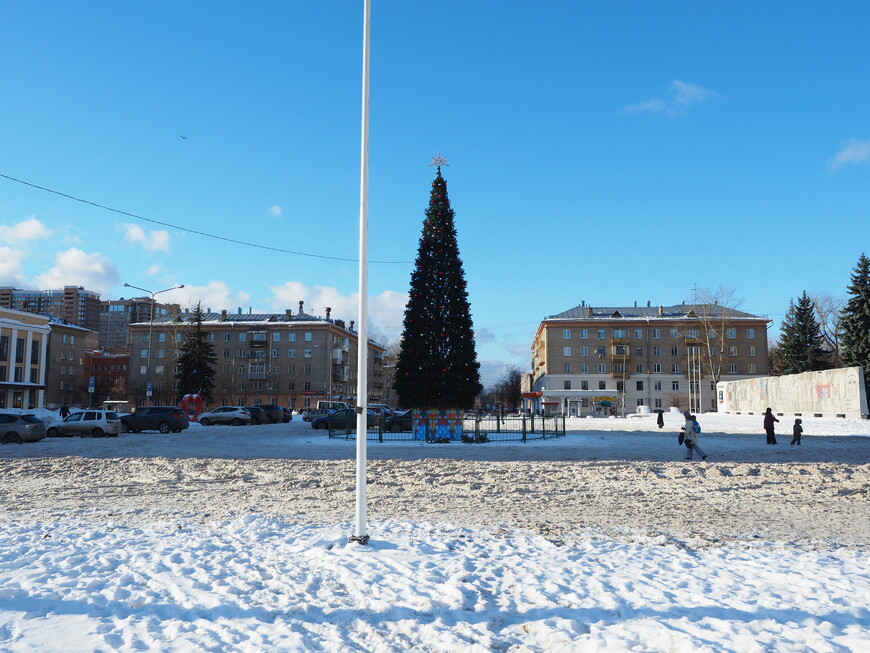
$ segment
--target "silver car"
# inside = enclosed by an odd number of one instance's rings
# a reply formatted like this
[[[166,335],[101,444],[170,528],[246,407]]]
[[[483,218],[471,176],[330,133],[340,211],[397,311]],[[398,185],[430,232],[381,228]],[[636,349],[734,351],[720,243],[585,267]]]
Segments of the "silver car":
[[[247,409],[237,406],[221,406],[209,411],[201,414],[199,418],[199,422],[202,426],[206,426],[218,424],[231,424],[237,426],[245,424],[251,424],[252,420],[251,414]]]
[[[110,436],[115,437],[121,432],[122,424],[119,415],[115,411],[95,410],[85,410],[68,415],[62,422],[51,425],[46,432],[49,437],[68,436],[86,436],[99,437]]]
[[[44,423],[33,415],[27,414],[26,415],[16,414],[0,413],[0,441],[4,444],[12,443],[35,442],[46,437],[46,431]]]

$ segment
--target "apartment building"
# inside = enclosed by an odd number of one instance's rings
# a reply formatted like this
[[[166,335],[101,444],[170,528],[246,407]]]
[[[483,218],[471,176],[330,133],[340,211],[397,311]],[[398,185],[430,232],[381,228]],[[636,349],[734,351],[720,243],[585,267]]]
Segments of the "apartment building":
[[[62,319],[49,316],[50,331],[46,356],[44,408],[55,410],[65,404],[71,407],[85,407],[90,406],[88,392],[88,378],[85,373],[84,362],[84,352],[96,345],[97,334],[83,327],[71,324]]]
[[[118,300],[102,301],[100,305],[99,328],[99,348],[104,349],[120,349],[129,347],[129,324],[139,322],[148,322],[152,317],[159,318],[176,315],[181,312],[180,305],[155,302],[150,297],[130,298],[126,299],[122,297]]]
[[[107,400],[126,400],[130,358],[129,353],[117,353],[98,350],[86,350],[84,354],[83,367],[83,377],[88,383],[92,377],[94,381],[91,405],[98,406]]]
[[[45,379],[47,363],[47,350],[50,331],[49,317],[10,309],[0,308],[0,409],[32,409],[44,406]]]
[[[100,325],[100,295],[79,286],[66,286],[62,289],[46,290],[23,290],[10,287],[0,287],[0,306],[16,310],[50,315],[96,332]]]
[[[277,404],[294,409],[315,407],[318,400],[331,399],[356,403],[358,340],[352,321],[347,327],[343,320],[333,320],[327,307],[325,318],[306,314],[300,301],[298,314],[286,309],[285,314],[215,313],[206,308],[202,326],[213,345],[217,357],[214,396],[216,404],[235,405]],[[140,404],[145,403],[147,382],[152,382],[152,403],[174,403],[179,388],[174,376],[181,345],[192,328],[190,311],[173,316],[158,317],[153,321],[130,324],[130,357],[129,398]],[[367,344],[369,402],[383,402],[387,390],[384,368],[384,347],[370,340]]]
[[[526,395],[527,406],[533,410],[560,411],[572,416],[636,413],[639,406],[668,410],[671,406],[698,411],[716,410],[715,382],[742,379],[768,375],[767,336],[768,318],[716,305],[690,305],[631,307],[593,307],[582,304],[543,320],[537,329],[531,349],[531,392]]]

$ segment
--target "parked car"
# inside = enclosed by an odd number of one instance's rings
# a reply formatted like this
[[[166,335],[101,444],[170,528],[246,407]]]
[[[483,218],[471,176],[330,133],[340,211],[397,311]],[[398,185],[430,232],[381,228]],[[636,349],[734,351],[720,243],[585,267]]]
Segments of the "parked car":
[[[376,404],[369,404],[368,409],[373,411],[379,414],[391,415],[397,412],[387,404],[374,403]]]
[[[0,413],[0,440],[3,444],[12,443],[36,442],[46,437],[46,431],[44,423],[33,415],[27,414],[26,415],[16,414]]]
[[[335,409],[329,408],[321,408],[305,413],[302,419],[307,422],[311,422],[316,419],[327,416],[335,411]]]
[[[282,407],[275,404],[267,404],[259,406],[266,414],[270,423],[277,423],[286,421],[284,410]]]
[[[132,432],[137,433],[143,430],[157,430],[164,434],[172,432],[177,433],[189,427],[189,420],[183,409],[172,406],[149,406],[137,408],[133,413],[120,416],[122,427],[122,432]]]
[[[283,422],[286,423],[292,421],[293,417],[293,414],[291,410],[286,408],[282,408],[283,414]]]
[[[409,409],[403,412],[395,412],[386,418],[384,429],[393,432],[412,431],[412,410]]]
[[[47,430],[48,437],[69,436],[87,436],[100,437],[109,436],[116,437],[121,431],[122,425],[119,415],[113,411],[87,409],[83,411],[70,414],[61,422],[52,424]]]
[[[208,426],[218,424],[226,424],[237,425],[250,424],[252,421],[251,413],[245,408],[237,406],[220,406],[200,415],[199,423],[204,426]]]
[[[318,417],[310,423],[314,429],[324,429],[329,428],[335,430],[340,430],[355,429],[357,421],[356,409],[343,409],[324,416]],[[367,413],[367,428],[377,428],[381,416],[374,412],[369,410]]]
[[[251,423],[256,425],[269,423],[269,417],[262,407],[258,406],[246,406],[243,408],[251,414]]]

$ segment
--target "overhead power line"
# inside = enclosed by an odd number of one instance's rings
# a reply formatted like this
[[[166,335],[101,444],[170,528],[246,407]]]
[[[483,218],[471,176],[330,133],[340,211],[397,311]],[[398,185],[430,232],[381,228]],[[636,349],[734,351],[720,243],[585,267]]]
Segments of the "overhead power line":
[[[111,207],[65,193],[0,173],[0,177],[27,186],[101,209],[140,220],[197,235],[240,245],[287,254],[330,260],[349,262],[359,262],[358,258],[347,258],[296,251],[248,242],[193,229],[154,219]],[[369,263],[384,264],[408,264],[412,261],[389,261],[369,260]]]

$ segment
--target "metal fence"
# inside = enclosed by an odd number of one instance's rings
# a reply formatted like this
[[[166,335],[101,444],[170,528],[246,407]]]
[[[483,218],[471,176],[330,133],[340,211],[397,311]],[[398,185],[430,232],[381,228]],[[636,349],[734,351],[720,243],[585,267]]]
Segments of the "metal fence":
[[[530,440],[546,439],[565,436],[565,415],[549,415],[545,416],[531,415],[483,415],[481,416],[470,416],[463,420],[463,433],[461,442],[470,443],[505,442],[526,442]],[[428,423],[424,436],[417,438],[414,433],[415,429],[410,431],[394,432],[386,428],[386,421],[383,417],[376,426],[372,425],[367,429],[366,436],[367,441],[387,442],[396,441],[404,441],[447,442],[430,437]],[[329,428],[329,437],[352,440],[356,438],[355,425],[342,428]]]

